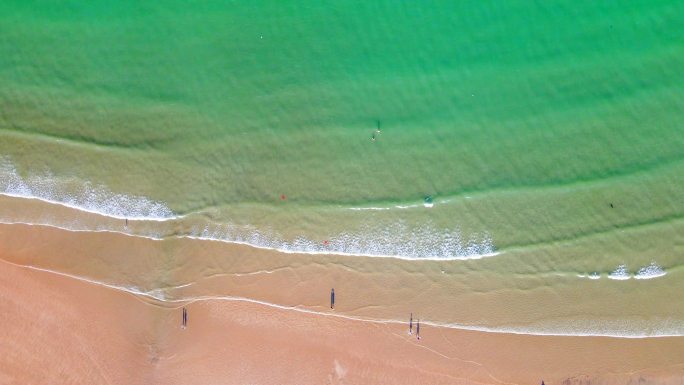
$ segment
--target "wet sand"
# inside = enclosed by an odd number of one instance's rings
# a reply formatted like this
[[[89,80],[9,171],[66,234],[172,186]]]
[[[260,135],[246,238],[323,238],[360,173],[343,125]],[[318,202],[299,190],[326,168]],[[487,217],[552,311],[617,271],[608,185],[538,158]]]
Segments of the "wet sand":
[[[461,330],[422,324],[420,341],[408,333],[407,322],[387,322],[415,307],[417,317],[434,319],[451,313],[429,305],[431,295],[440,300],[433,283],[418,284],[426,279],[416,263],[372,258],[356,265],[343,258],[331,257],[329,264],[320,264],[320,256],[288,255],[236,245],[229,248],[222,242],[170,240],[158,241],[112,233],[72,232],[45,226],[0,225],[0,310],[4,321],[0,359],[0,383],[182,384],[195,383],[290,383],[493,384],[576,383],[619,384],[633,382],[681,384],[684,379],[684,337],[626,339],[605,337],[539,336]],[[378,275],[380,268],[405,271],[390,283]],[[330,282],[336,282],[337,306],[332,312],[328,306]],[[188,306],[188,329],[180,329],[182,306]],[[483,300],[482,309],[471,307],[477,316],[486,315],[488,305]],[[391,296],[385,285],[406,287]]]
[[[291,254],[222,242],[173,237],[155,240],[115,232],[72,231],[46,226],[19,224],[0,224],[0,250],[7,261],[68,274],[146,294],[150,297],[176,301],[217,296],[242,297],[292,307],[300,307],[319,312],[329,311],[327,303],[331,286],[338,290],[338,313],[359,317],[388,320],[404,320],[410,312],[437,324],[452,324],[526,333],[549,330],[549,334],[586,334],[613,335],[626,325],[632,329],[626,332],[667,334],[668,330],[681,330],[682,308],[671,304],[684,289],[684,269],[673,269],[664,277],[648,281],[632,280],[618,283],[607,279],[598,281],[577,278],[574,274],[559,275],[555,270],[531,274],[515,273],[518,256],[503,255],[475,261],[417,261],[332,255]]]
[[[616,338],[530,336],[455,330],[422,326],[420,342],[408,334],[407,325],[376,323],[282,309],[243,301],[203,300],[187,304],[189,320],[187,329],[181,329],[181,305],[147,301],[129,293],[42,271],[37,271],[2,262],[0,280],[0,311],[4,316],[0,362],[0,382],[10,384],[67,383],[127,384],[134,383],[165,384],[215,383],[228,384],[340,383],[353,384],[385,383],[400,384],[476,384],[531,383],[564,384],[681,383],[684,379],[684,338],[620,339]]]
[[[49,273],[34,271],[0,262],[0,313],[3,317],[0,332],[0,384],[86,384],[149,383],[150,370],[149,359],[150,349],[156,339],[155,330],[161,314],[152,307],[132,297],[113,290],[106,290],[80,281]]]

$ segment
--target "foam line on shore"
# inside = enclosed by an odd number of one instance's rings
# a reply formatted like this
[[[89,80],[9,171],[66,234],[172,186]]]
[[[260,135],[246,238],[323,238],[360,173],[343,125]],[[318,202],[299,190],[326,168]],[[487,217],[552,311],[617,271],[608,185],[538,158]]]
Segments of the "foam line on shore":
[[[64,231],[79,233],[109,233],[157,241],[162,241],[169,238],[186,239],[242,245],[244,246],[289,254],[328,255],[380,258],[391,258],[412,261],[448,261],[453,259],[437,258],[413,258],[398,256],[390,256],[358,254],[327,252],[309,252],[305,251],[301,252],[292,250],[285,250],[256,245],[245,242],[199,237],[188,235],[174,235],[169,237],[145,235],[106,229],[76,229],[45,223],[34,223],[18,221],[6,221],[0,220],[0,224],[9,225],[18,225],[44,227],[52,228]],[[663,277],[667,275],[667,271],[653,261],[651,264],[643,267],[632,277],[639,280],[648,280]],[[601,278],[601,274],[596,272],[589,274],[575,274],[576,277],[597,280]],[[477,257],[463,257],[455,258],[452,260],[458,260],[479,259],[492,256],[500,255],[502,252],[496,252],[489,255],[484,255]],[[269,270],[236,275],[249,275],[259,273],[271,273]]]
[[[149,235],[135,234],[127,232],[107,229],[77,229],[46,223],[35,223],[19,221],[6,221],[0,220],[0,224],[7,225],[19,225],[51,228],[69,232],[80,233],[107,233],[127,236],[131,237],[140,238],[156,241],[162,241],[166,238],[162,237],[156,237]]]
[[[635,274],[630,273],[625,264],[620,264],[612,271],[607,274],[607,278],[616,281],[626,281],[633,278],[637,280],[649,280],[665,276],[667,273],[665,269],[657,264],[654,260],[649,265],[641,267]],[[594,280],[601,279],[601,274],[597,272],[594,272],[590,274],[578,274],[577,277],[582,278],[588,278]]]
[[[323,312],[295,306],[282,305],[240,296],[200,296],[175,299],[166,299],[163,293],[166,289],[155,289],[148,291],[142,291],[138,288],[115,285],[75,275],[29,265],[22,265],[0,259],[5,263],[21,268],[52,274],[107,288],[124,292],[136,297],[141,296],[161,303],[186,305],[194,302],[213,301],[219,300],[251,303],[287,311],[292,311],[319,316],[332,317],[354,321],[378,324],[390,324],[405,325],[407,320],[382,319]],[[508,328],[495,328],[428,321],[422,321],[422,324],[433,327],[490,333],[538,336],[573,337],[598,337],[634,339],[653,338],[683,337],[684,333],[668,333],[645,335],[647,334],[618,334],[591,332],[566,333]],[[184,288],[194,283],[173,286],[171,289]]]
[[[180,235],[160,236],[158,237],[121,231],[105,229],[78,229],[47,223],[35,223],[19,221],[4,221],[0,220],[0,224],[13,225],[20,225],[46,227],[72,232],[97,233],[109,233],[141,238],[158,241],[171,238],[186,239],[215,242],[246,246],[258,249],[273,251],[288,254],[321,255],[351,256],[356,257],[381,258],[391,258],[410,261],[440,261],[463,260],[473,260],[496,256],[501,253],[497,251],[483,254],[476,254],[464,256],[448,257],[410,257],[398,255],[367,254],[359,253],[349,253],[332,250],[303,250],[272,247],[250,242],[217,238],[197,236],[184,234]]]
[[[494,328],[482,326],[475,326],[452,323],[446,323],[422,320],[420,324],[441,328],[454,329],[488,333],[536,336],[573,337],[595,337],[618,338],[635,339],[684,337],[684,332],[676,334],[626,334],[591,332],[563,333],[550,331],[526,330],[511,328]],[[164,302],[177,303],[189,303],[216,300],[220,300],[252,303],[283,310],[287,310],[321,316],[334,317],[349,320],[379,324],[390,324],[407,325],[407,320],[381,319],[322,312],[295,306],[282,305],[244,297],[232,296],[200,296],[180,299],[169,300]]]

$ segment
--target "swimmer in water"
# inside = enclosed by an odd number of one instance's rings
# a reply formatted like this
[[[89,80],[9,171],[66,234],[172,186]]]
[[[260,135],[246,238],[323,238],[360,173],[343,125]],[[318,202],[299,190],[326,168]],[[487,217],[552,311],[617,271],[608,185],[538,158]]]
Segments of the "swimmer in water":
[[[376,128],[373,133],[371,137],[372,142],[376,141],[377,137],[377,136],[381,134],[380,126],[380,122],[378,119],[376,122]]]

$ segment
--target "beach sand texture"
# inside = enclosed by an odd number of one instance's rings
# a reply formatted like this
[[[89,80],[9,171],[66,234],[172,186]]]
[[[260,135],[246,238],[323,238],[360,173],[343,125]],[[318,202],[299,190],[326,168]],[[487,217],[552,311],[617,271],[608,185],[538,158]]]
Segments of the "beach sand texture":
[[[449,317],[454,301],[444,300],[432,286],[444,286],[436,281],[427,287],[420,283],[431,277],[426,265],[415,271],[422,279],[401,278],[402,290],[390,279],[382,286],[382,275],[393,276],[393,265],[416,262],[379,259],[357,266],[355,256],[329,261],[324,269],[317,265],[315,256],[287,254],[276,257],[246,246],[194,240],[185,245],[109,233],[75,232],[42,226],[0,225],[2,269],[0,312],[4,315],[3,352],[0,362],[3,383],[148,383],[153,384],[224,383],[314,383],[473,384],[530,383],[567,384],[680,383],[684,378],[684,339],[680,337],[632,338],[578,336],[550,336],[476,331],[434,323],[442,317]],[[159,277],[160,265],[166,264],[163,250],[181,250],[195,266],[212,266],[192,254],[194,248],[225,263],[213,273],[189,283],[180,280],[193,274],[193,268],[183,267],[183,274]],[[480,293],[477,304],[459,307],[458,313],[471,313],[471,317],[497,319],[492,307],[505,306],[501,298],[510,298],[498,290],[495,295]],[[422,320],[420,341],[408,333],[408,315],[410,309]],[[336,283],[336,310],[328,309],[328,283]],[[130,268],[122,277],[111,278],[109,262]],[[549,314],[557,309],[541,295],[536,305]],[[188,328],[181,329],[182,306],[188,310]],[[467,275],[458,275],[450,279],[468,281]],[[467,296],[467,291],[450,293],[455,297]],[[132,282],[119,286],[128,275]],[[265,269],[251,272],[257,265]],[[420,293],[412,299],[409,292]]]
[[[682,380],[684,341],[681,337],[636,339],[593,337],[562,337],[501,334],[423,326],[420,341],[407,333],[407,325],[371,322],[283,309],[249,302],[213,299],[174,303],[157,302],[119,290],[2,262],[0,311],[3,315],[0,380],[8,384],[69,383],[126,384],[180,384],[311,383],[356,384],[379,383],[406,384],[507,384],[539,383],[543,378],[549,384],[614,384],[637,383],[679,384]],[[189,317],[188,328],[180,329],[181,305],[187,306]]]

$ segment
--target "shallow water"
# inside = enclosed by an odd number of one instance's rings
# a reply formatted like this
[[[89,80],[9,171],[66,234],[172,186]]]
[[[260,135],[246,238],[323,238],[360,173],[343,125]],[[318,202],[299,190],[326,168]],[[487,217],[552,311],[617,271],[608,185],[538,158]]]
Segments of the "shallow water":
[[[684,76],[684,5],[667,2],[611,5],[569,2],[549,6],[479,2],[414,4],[343,2],[321,6],[266,1],[241,5],[218,1],[154,5],[76,1],[66,4],[8,1],[0,5],[0,192],[5,195],[31,197],[130,222],[126,227],[110,219],[97,223],[52,216],[23,216],[3,206],[2,222],[46,223],[72,229],[117,231],[157,238],[177,236],[223,240],[288,252],[470,261],[492,267],[495,281],[556,274],[572,277],[571,286],[595,277],[606,292],[634,277],[644,286],[679,271],[684,260],[681,226],[684,213],[684,139],[681,80]],[[683,309],[674,321],[683,322]]]

